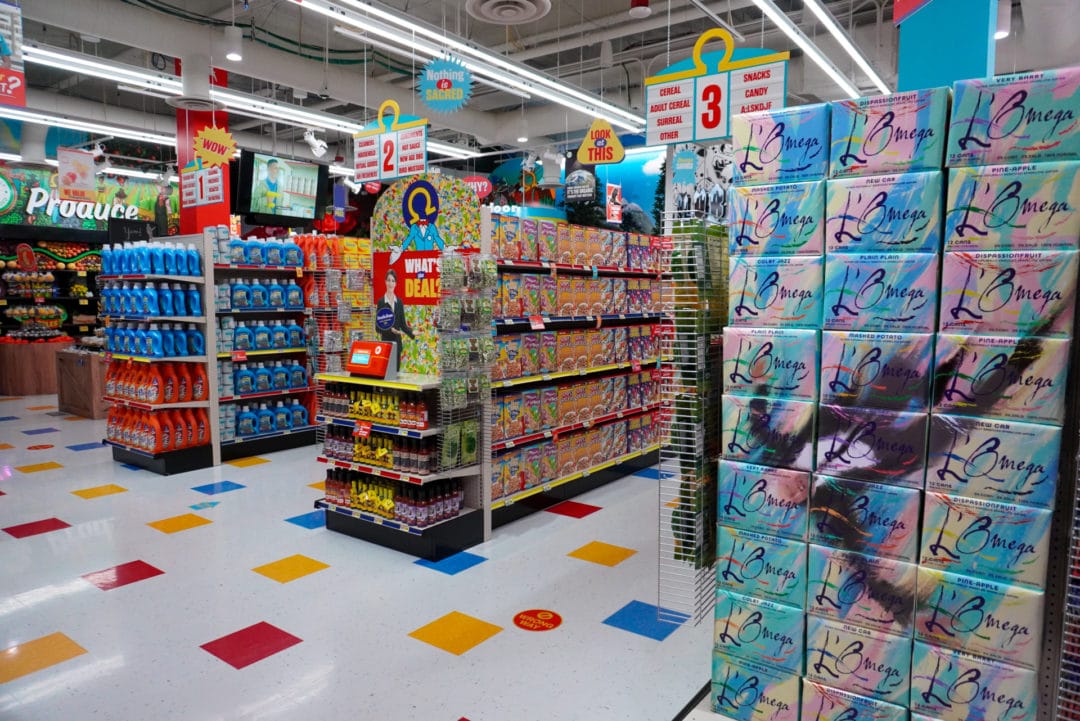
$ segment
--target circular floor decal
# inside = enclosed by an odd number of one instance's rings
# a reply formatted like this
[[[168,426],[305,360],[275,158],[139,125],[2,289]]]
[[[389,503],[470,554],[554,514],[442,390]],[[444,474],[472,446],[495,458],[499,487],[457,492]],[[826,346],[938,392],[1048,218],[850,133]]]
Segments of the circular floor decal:
[[[516,615],[514,619],[514,624],[524,630],[537,632],[544,631],[549,631],[554,629],[561,625],[562,621],[562,617],[553,611],[535,609],[521,612]]]

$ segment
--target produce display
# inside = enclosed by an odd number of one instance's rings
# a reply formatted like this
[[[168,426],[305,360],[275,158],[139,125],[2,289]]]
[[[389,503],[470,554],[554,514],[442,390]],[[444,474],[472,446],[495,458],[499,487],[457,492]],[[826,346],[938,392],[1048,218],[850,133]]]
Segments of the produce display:
[[[32,244],[38,270],[100,271],[102,266],[100,250],[86,243],[59,241],[37,241]],[[18,266],[15,249],[17,243],[3,240],[0,244],[0,260],[7,269],[16,269]]]

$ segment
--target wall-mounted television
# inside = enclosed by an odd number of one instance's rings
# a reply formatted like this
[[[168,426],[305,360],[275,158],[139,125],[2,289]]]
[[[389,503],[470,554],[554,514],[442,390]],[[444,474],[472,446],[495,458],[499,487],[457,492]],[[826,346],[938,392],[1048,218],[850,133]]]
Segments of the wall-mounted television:
[[[310,224],[316,217],[321,217],[328,202],[329,178],[328,166],[310,162],[294,160],[269,154],[244,150],[241,154],[234,186],[235,192],[234,212],[245,217],[254,225],[278,225],[291,227]]]

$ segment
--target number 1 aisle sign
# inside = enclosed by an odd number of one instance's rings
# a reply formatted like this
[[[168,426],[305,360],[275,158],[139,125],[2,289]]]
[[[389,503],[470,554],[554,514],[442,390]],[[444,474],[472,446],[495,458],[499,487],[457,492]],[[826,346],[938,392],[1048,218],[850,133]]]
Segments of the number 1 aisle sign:
[[[380,106],[379,117],[370,129],[357,133],[354,137],[354,166],[356,174],[356,182],[386,181],[421,173],[426,170],[427,151],[427,119],[408,119],[402,122],[399,105],[391,99]],[[389,128],[384,124],[383,116],[387,107],[394,112]]]
[[[786,93],[786,73],[788,53],[773,53],[756,49],[734,49],[734,39],[727,31],[717,28],[708,31],[698,38],[691,58],[671,66],[660,74],[646,79],[647,121],[647,145],[713,141],[730,136],[730,115],[783,107]],[[700,54],[706,42],[720,38],[725,44],[725,53]]]

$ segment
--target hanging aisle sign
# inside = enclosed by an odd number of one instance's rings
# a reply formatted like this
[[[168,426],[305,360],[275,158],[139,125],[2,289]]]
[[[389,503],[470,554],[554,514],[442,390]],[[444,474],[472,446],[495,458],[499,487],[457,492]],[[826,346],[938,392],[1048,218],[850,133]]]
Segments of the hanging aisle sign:
[[[194,156],[199,159],[204,167],[209,166],[221,166],[229,163],[237,149],[237,144],[232,135],[229,131],[215,127],[205,127],[196,134],[194,141]]]
[[[586,165],[614,164],[622,161],[625,156],[624,148],[611,125],[607,120],[595,119],[588,130],[585,138],[577,152],[578,161]]]
[[[369,128],[354,135],[354,154],[355,182],[387,181],[425,172],[427,168],[427,120],[408,116],[402,118],[399,105],[394,100],[386,100],[380,107],[377,120]],[[385,123],[384,116],[387,109],[394,111],[389,127]]]
[[[465,105],[471,95],[471,74],[463,64],[453,59],[437,58],[430,61],[421,72],[418,87],[418,93],[425,104],[435,112],[446,113],[458,111]]]
[[[721,28],[713,28],[701,35],[695,44],[691,58],[672,65],[660,74],[646,79],[647,127],[646,145],[715,141],[730,136],[730,115],[781,108],[785,105],[789,53],[734,47],[734,39],[729,32]],[[716,38],[724,41],[725,51],[701,55],[704,44]]]
[[[92,151],[75,148],[58,147],[57,152],[57,182],[59,199],[80,202],[96,202],[97,196],[96,169],[94,155]]]
[[[225,202],[225,195],[222,168],[218,166],[205,166],[201,160],[197,159],[180,170],[181,201],[184,208],[189,208],[216,204]]]

